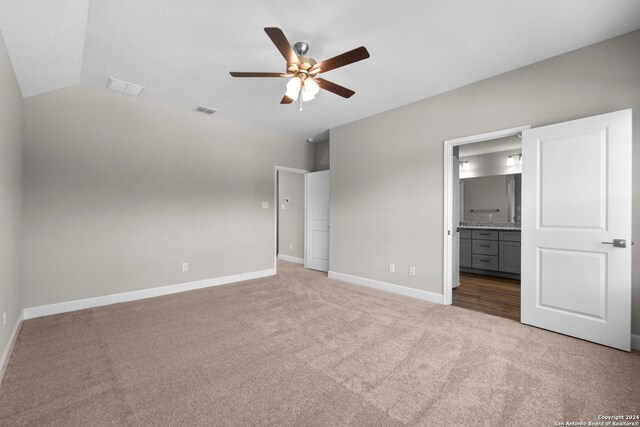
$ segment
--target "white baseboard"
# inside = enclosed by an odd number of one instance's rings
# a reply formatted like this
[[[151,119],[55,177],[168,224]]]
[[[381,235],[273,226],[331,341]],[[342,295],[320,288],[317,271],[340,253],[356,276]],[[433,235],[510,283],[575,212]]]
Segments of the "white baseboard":
[[[21,311],[20,315],[13,330],[6,347],[1,356],[0,361],[0,386],[4,378],[5,373],[7,369],[12,352],[14,347],[23,321],[24,311]]]
[[[330,278],[347,282],[392,293],[397,294],[441,304],[443,303],[443,295],[389,283],[361,277],[346,274],[333,271],[328,271],[328,277]]]
[[[640,350],[640,335],[631,334],[631,349],[636,350]]]
[[[282,254],[278,254],[278,259],[279,259],[290,262],[304,265],[304,259],[286,255]]]
[[[276,268],[233,275],[178,284],[115,294],[59,303],[25,308],[23,312],[23,319],[29,319],[80,310],[90,308],[131,301],[188,291],[238,282],[248,280],[272,276],[276,274]]]

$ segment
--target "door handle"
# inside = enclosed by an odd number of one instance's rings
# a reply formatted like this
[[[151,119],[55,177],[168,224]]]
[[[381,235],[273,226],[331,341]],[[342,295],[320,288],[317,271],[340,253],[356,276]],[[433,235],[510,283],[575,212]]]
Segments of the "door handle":
[[[624,248],[626,248],[627,247],[625,239],[614,239],[613,242],[601,242],[602,244],[606,244],[613,245],[613,247]]]

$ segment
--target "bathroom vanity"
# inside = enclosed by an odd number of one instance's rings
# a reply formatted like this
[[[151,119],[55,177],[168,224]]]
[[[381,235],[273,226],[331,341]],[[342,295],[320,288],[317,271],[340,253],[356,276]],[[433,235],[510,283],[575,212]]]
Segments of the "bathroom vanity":
[[[521,232],[519,227],[514,225],[461,225],[459,229],[460,237],[459,251],[460,271],[465,272],[503,277],[516,279],[520,279],[521,241]]]

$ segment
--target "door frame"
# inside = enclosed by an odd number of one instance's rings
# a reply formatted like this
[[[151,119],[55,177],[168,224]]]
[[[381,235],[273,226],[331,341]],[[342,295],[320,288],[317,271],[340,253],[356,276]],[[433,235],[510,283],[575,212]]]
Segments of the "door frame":
[[[277,275],[278,245],[278,207],[279,209],[278,201],[279,179],[278,172],[288,172],[301,174],[305,175],[311,171],[308,170],[275,165],[274,168],[274,193],[273,202],[274,232],[274,241],[273,245],[274,253],[274,270]],[[302,231],[306,234],[306,221]],[[305,190],[305,199],[306,197],[306,187]]]
[[[530,124],[521,126],[479,134],[459,138],[444,140],[444,201],[443,244],[443,304],[448,305],[452,304],[453,253],[453,237],[451,226],[453,219],[453,176],[452,172],[453,152],[453,147],[489,140],[518,135],[523,131],[531,128]]]

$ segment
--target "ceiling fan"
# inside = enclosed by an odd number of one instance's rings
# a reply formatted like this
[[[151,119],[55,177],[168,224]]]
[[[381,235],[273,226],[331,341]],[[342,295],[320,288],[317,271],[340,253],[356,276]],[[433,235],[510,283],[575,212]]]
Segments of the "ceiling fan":
[[[319,62],[306,55],[310,46],[304,42],[298,42],[292,47],[285,36],[281,29],[274,27],[265,27],[265,31],[271,40],[286,60],[286,72],[282,73],[274,72],[229,72],[232,77],[256,77],[291,78],[286,86],[286,92],[280,103],[289,104],[299,99],[300,111],[302,111],[302,103],[313,100],[321,88],[345,98],[351,97],[355,92],[347,88],[318,77],[319,74],[369,58],[369,53],[366,48],[362,46],[326,60]]]

